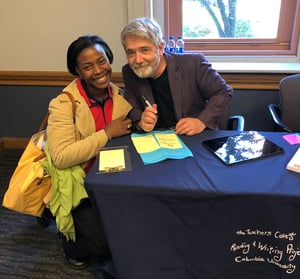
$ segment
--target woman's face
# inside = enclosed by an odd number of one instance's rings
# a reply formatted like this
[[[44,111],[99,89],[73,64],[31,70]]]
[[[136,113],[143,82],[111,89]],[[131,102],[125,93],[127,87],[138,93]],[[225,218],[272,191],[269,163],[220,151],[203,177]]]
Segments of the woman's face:
[[[84,79],[87,87],[90,93],[96,96],[98,95],[106,89],[110,82],[110,78],[112,71],[110,64],[105,52],[101,46],[97,44],[98,45],[91,46],[84,49],[80,52],[77,58],[77,65],[76,69],[78,74]]]

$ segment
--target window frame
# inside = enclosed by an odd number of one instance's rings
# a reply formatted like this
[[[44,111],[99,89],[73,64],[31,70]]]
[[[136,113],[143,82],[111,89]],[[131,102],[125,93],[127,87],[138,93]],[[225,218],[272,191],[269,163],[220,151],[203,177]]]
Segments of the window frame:
[[[300,0],[282,0],[279,21],[279,26],[277,38],[273,39],[196,39],[185,39],[185,52],[201,52],[206,55],[215,56],[272,56],[276,55],[285,56],[297,56],[300,28]],[[171,35],[175,37],[182,35],[182,0],[164,0],[164,34],[166,38]]]

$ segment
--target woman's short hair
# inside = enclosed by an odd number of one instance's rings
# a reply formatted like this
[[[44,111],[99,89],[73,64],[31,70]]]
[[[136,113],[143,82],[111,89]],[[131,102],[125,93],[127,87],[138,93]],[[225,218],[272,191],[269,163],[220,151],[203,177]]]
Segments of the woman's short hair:
[[[78,76],[78,74],[76,70],[77,64],[77,60],[78,56],[82,50],[91,46],[98,45],[100,45],[103,49],[111,65],[113,62],[113,54],[110,48],[106,42],[100,37],[96,35],[84,35],[72,42],[68,48],[67,55],[67,66],[68,70],[72,75],[77,76]]]
[[[131,36],[137,36],[152,42],[156,47],[158,47],[162,40],[163,34],[162,36],[162,31],[160,25],[153,19],[146,17],[143,17],[134,19],[122,30],[121,35],[121,42],[124,48],[125,48],[125,41],[126,37]]]

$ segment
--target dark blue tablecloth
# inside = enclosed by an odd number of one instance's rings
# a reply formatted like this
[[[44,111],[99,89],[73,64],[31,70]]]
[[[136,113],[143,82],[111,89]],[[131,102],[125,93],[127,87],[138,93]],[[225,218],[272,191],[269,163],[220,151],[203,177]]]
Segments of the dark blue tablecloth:
[[[104,223],[118,279],[143,279],[236,278],[300,278],[299,264],[300,246],[300,175],[286,170],[285,166],[299,146],[288,144],[282,137],[283,133],[261,133],[285,149],[284,154],[228,167],[223,164],[202,146],[202,141],[236,132],[220,131],[206,131],[199,135],[191,137],[181,137],[193,153],[195,157],[178,160],[169,160],[145,166],[136,152],[128,136],[110,141],[111,146],[129,146],[132,170],[113,174],[97,174],[98,162],[96,162],[86,178],[86,188]]]

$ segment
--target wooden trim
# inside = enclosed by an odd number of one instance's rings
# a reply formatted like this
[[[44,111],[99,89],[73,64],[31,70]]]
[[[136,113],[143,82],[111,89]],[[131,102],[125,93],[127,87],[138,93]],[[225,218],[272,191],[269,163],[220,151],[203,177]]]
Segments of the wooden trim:
[[[278,90],[279,88],[279,83],[282,78],[287,76],[289,74],[254,74],[242,73],[238,74],[234,73],[223,73],[225,74],[221,74],[222,76],[229,85],[234,89],[240,89],[263,90]]]
[[[65,86],[75,78],[67,72],[47,71],[0,71],[0,85],[25,86]],[[288,74],[260,73],[255,74],[241,73],[223,73],[219,71],[219,72],[230,86],[231,86],[235,89],[242,89],[265,90],[278,90],[279,80],[288,75]],[[124,87],[124,85],[121,72],[113,72],[111,79],[113,83],[120,87]]]
[[[57,71],[0,71],[0,85],[28,86],[65,86],[72,81],[75,77],[67,72]],[[112,74],[112,81],[117,85],[121,87],[123,86],[122,74],[117,72]]]
[[[6,85],[25,86],[29,85],[30,86],[64,86],[66,85],[75,78],[66,72],[52,71],[0,71],[0,85]]]
[[[0,149],[4,148],[4,142],[2,138],[0,138]]]
[[[26,147],[30,139],[26,138],[18,138],[6,137],[2,137],[4,138],[0,138],[0,147],[3,148],[24,149]]]

